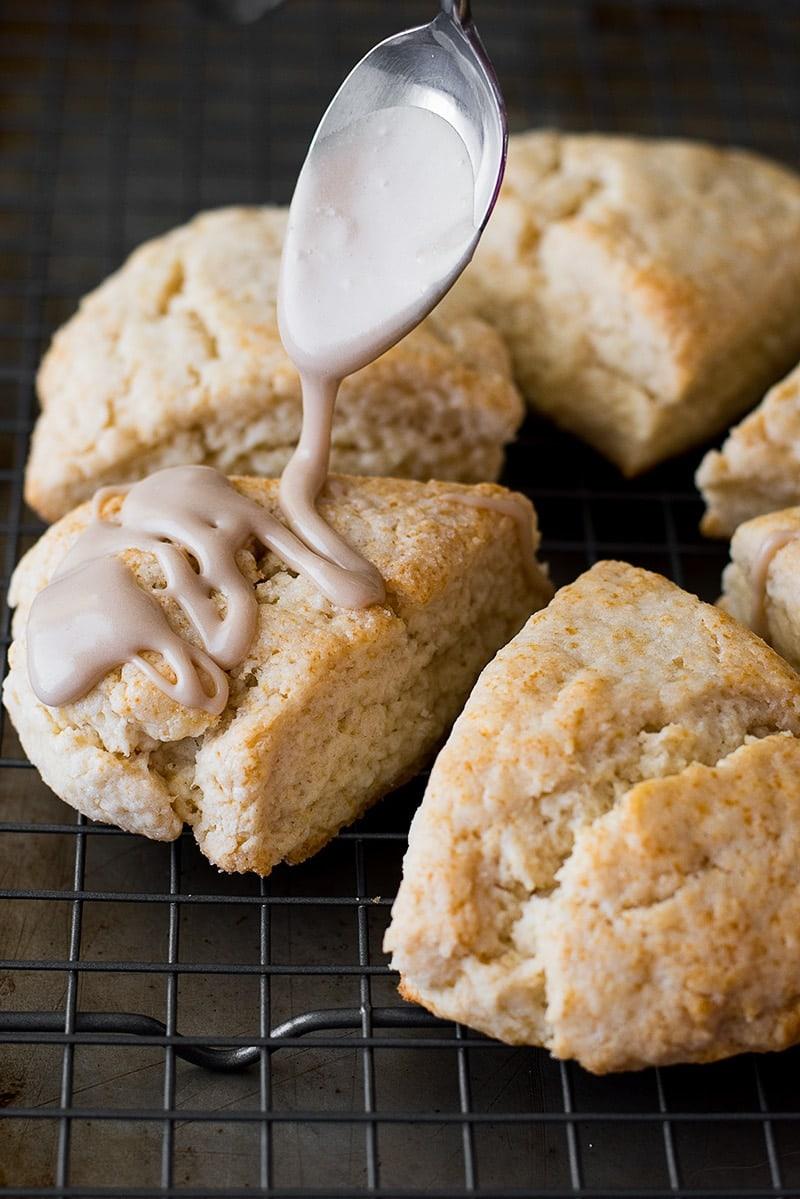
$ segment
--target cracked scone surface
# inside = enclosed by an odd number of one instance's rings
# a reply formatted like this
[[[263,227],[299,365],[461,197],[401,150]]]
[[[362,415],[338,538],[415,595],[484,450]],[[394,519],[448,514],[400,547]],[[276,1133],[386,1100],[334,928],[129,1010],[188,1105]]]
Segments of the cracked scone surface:
[[[326,519],[384,573],[388,603],[358,612],[335,607],[270,553],[241,552],[238,563],[257,591],[257,632],[245,660],[230,673],[230,702],[219,718],[175,703],[130,663],[110,673],[79,702],[48,709],[32,693],[25,662],[25,626],[29,608],[89,519],[88,503],[51,528],[21,562],[12,581],[11,601],[16,607],[4,700],[28,756],[56,794],[87,815],[157,839],[174,839],[187,821],[204,853],[223,870],[268,872],[279,860],[302,861],[384,794],[417,771],[450,728],[481,668],[552,592],[543,568],[526,571],[518,528],[511,516],[459,502],[458,494],[509,495],[498,487],[339,477],[331,480],[320,504]],[[123,557],[145,587],[160,600],[172,625],[190,641],[194,634],[176,603],[162,594],[164,582],[153,556],[129,551]],[[278,516],[277,482],[239,478],[233,486]],[[528,501],[520,496],[535,527],[535,515]],[[118,496],[103,513],[113,515]]]
[[[434,766],[423,803],[413,822],[402,882],[386,939],[405,997],[508,1042],[541,1045],[598,1073],[687,1060],[704,1062],[749,1049],[779,1049],[800,1038],[800,887],[800,679],[780,657],[724,613],[694,598],[659,576],[621,563],[603,562],[561,591],[486,668]]]
[[[212,465],[225,472],[278,477],[299,436],[301,412],[300,381],[279,340],[276,311],[278,272],[287,210],[276,208],[229,208],[202,214],[188,224],[141,246],[116,273],[83,300],[77,314],[58,331],[40,367],[37,384],[42,413],[35,429],[26,477],[26,501],[46,519],[57,519],[103,484],[136,480],[162,467],[191,463]],[[347,473],[480,482],[498,477],[505,443],[514,437],[524,406],[512,380],[509,354],[499,334],[479,317],[469,316],[445,322],[434,315],[378,360],[342,383],[333,430],[332,469]]]
[[[510,343],[518,380],[532,405],[594,445],[631,475],[716,433],[756,401],[800,357],[800,177],[754,154],[696,143],[533,131],[510,138],[508,165],[500,198],[470,267],[445,303],[454,311],[478,312],[494,322]]]
[[[755,613],[763,598],[763,634],[770,645],[800,672],[800,507],[793,507],[754,518],[738,526],[730,546],[731,560],[722,575],[723,592],[719,605],[742,623],[752,627]],[[787,543],[778,546],[770,557],[762,588],[755,583],[761,553],[775,535],[785,533],[791,535]]]
[[[709,536],[730,537],[740,524],[757,516],[800,503],[800,364],[768,392],[760,405],[730,432],[720,450],[708,451],[695,477],[707,507],[701,523],[701,530]]]

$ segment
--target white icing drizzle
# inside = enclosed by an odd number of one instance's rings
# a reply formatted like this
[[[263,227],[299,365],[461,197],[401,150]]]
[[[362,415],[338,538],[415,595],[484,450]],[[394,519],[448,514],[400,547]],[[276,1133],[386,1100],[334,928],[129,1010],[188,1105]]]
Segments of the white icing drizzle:
[[[34,599],[28,619],[28,671],[34,691],[42,701],[55,707],[79,699],[109,671],[127,661],[134,661],[161,690],[183,704],[219,714],[228,700],[228,683],[224,673],[244,659],[256,629],[257,603],[254,587],[240,572],[235,555],[254,539],[277,554],[287,566],[308,577],[328,599],[342,607],[361,608],[383,600],[383,582],[371,566],[360,569],[361,558],[353,552],[353,565],[345,568],[310,549],[257,503],[236,491],[221,474],[209,467],[187,466],[165,469],[128,488],[105,488],[94,498],[94,519],[69,550],[51,584]],[[132,571],[116,556],[129,549],[154,555],[167,584],[160,594],[176,600],[203,646],[202,651],[181,639],[172,629],[162,606],[139,586]],[[114,493],[125,495],[114,520],[99,519],[103,503]],[[176,677],[172,681],[141,656],[148,651],[160,655]]]
[[[316,139],[301,172],[292,201],[281,266],[278,316],[283,345],[302,376],[303,426],[299,445],[284,471],[280,489],[281,506],[290,527],[311,547],[347,569],[356,569],[357,560],[348,544],[319,516],[314,503],[327,477],[334,406],[341,380],[379,356],[419,323],[453,282],[478,237],[474,217],[474,173],[467,149],[458,132],[445,119],[426,109],[408,106],[379,109],[328,135]]]

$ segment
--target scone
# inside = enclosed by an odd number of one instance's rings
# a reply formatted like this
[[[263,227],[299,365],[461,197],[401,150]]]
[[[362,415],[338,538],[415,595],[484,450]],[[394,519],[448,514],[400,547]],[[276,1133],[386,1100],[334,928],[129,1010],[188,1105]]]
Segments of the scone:
[[[723,573],[723,594],[719,602],[721,607],[742,623],[752,628],[800,672],[800,506],[759,516],[743,524],[736,530],[731,543],[731,560]]]
[[[476,312],[495,322],[510,344],[518,380],[534,407],[593,444],[630,476],[716,433],[756,401],[800,357],[800,177],[752,153],[685,142],[532,131],[510,139],[508,168],[499,200],[474,259],[445,306],[453,312]]]
[[[708,1061],[746,1050],[780,1049],[800,1037],[800,678],[774,651],[724,613],[692,597],[661,577],[621,563],[603,562],[562,590],[485,669],[436,764],[412,827],[402,881],[386,940],[406,998],[509,1042],[540,1045],[597,1073],[682,1061]]]
[[[450,728],[481,668],[552,591],[543,569],[529,559],[515,518],[459,499],[510,495],[500,487],[334,477],[320,502],[323,515],[384,574],[387,603],[358,611],[336,608],[270,553],[245,553],[241,566],[257,591],[258,614],[255,638],[245,659],[229,674],[230,698],[220,717],[175,703],[132,663],[111,672],[81,700],[59,708],[46,707],[33,695],[26,666],[26,618],[35,595],[45,586],[88,521],[90,505],[81,506],[49,530],[19,564],[9,593],[16,610],[4,700],[26,752],[52,790],[86,816],[164,841],[177,837],[186,821],[208,859],[224,870],[268,872],[279,861],[300,862],[421,766]],[[152,555],[127,551],[124,558],[182,636],[197,641],[181,611],[163,595],[164,580]],[[278,482],[239,478],[236,488],[276,515]],[[535,532],[535,516],[527,499],[518,498]]]
[[[139,479],[161,467],[202,462],[226,472],[279,476],[300,433],[301,405],[299,379],[280,342],[276,313],[277,279],[287,210],[274,208],[234,208],[211,212],[139,248],[116,274],[83,300],[77,314],[57,332],[38,372],[38,391],[42,412],[35,430],[26,478],[26,501],[46,519],[56,519],[105,483]],[[499,335],[478,317],[442,321],[434,316],[381,358],[342,383],[334,422],[332,468],[342,472],[478,482],[498,477],[505,446],[522,420],[523,406],[512,380],[508,353]]]
[[[738,425],[731,430],[721,449],[706,454],[696,475],[696,481],[707,506],[701,525],[701,530],[709,536],[729,537],[741,523],[762,514],[800,503],[800,365],[768,392],[760,405]]]

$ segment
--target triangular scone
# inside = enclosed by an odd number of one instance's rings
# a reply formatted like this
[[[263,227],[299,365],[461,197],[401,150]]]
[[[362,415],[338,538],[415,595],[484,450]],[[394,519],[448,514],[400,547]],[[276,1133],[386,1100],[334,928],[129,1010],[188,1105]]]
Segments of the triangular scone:
[[[11,586],[11,602],[17,606],[4,700],[27,753],[53,791],[86,815],[159,839],[174,839],[187,821],[205,854],[223,870],[268,872],[279,860],[300,861],[313,853],[375,800],[418,770],[447,732],[482,667],[552,592],[544,570],[526,559],[518,522],[498,511],[461,502],[457,496],[509,496],[503,488],[375,479],[333,478],[320,504],[322,513],[384,574],[388,603],[359,611],[334,608],[305,578],[294,575],[272,555],[243,554],[239,561],[256,588],[259,603],[257,633],[246,659],[231,673],[229,704],[219,718],[176,704],[131,664],[112,672],[83,699],[63,708],[47,708],[33,695],[26,670],[25,629],[28,608],[88,521],[86,504],[51,528],[19,565]],[[277,484],[272,480],[237,479],[234,486],[277,515]],[[143,585],[159,597],[163,579],[152,555],[125,555]],[[192,636],[180,609],[161,597],[170,620],[186,636]],[[536,526],[532,506],[521,496],[522,511]]]
[[[621,563],[603,562],[560,592],[485,669],[434,768],[423,803],[413,822],[402,882],[386,940],[406,998],[509,1042],[542,1045],[599,1073],[685,1060],[704,1061],[751,1049],[778,1049],[800,1038],[800,679],[776,653],[726,615],[654,574]]]
[[[757,516],[800,503],[800,365],[769,391],[760,405],[738,425],[731,430],[720,450],[706,453],[695,478],[707,506],[701,525],[702,531],[712,537],[730,537],[740,524]]]
[[[279,340],[276,312],[277,278],[287,210],[274,208],[232,208],[201,215],[192,222],[138,248],[121,269],[83,300],[77,314],[56,333],[37,377],[42,413],[35,430],[26,478],[26,501],[46,519],[57,519],[103,484],[139,479],[161,467],[202,462],[228,473],[278,476],[299,436],[301,415],[300,381]],[[512,381],[509,355],[498,333],[480,318],[446,320],[433,316],[383,357],[343,382],[333,427],[332,469],[357,474],[482,481],[498,477],[505,446],[522,420],[523,404]]]
[[[738,527],[731,542],[731,560],[722,575],[723,593],[719,605],[742,623],[753,628],[796,669],[800,671],[800,507],[793,507],[754,518]]]
[[[455,312],[476,312],[495,322],[510,344],[518,380],[533,406],[593,444],[630,476],[712,435],[752,405],[800,356],[800,176],[751,153],[686,142],[533,131],[510,138],[508,166],[501,196],[472,263],[445,306]]]

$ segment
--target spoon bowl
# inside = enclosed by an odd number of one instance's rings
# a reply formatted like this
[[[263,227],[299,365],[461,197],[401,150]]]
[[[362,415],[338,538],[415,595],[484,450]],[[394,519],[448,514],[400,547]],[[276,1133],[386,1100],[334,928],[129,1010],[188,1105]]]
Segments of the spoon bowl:
[[[348,74],[323,116],[309,150],[309,159],[319,141],[376,110],[405,105],[428,109],[452,124],[465,144],[473,168],[475,185],[475,236],[449,286],[469,261],[494,205],[504,173],[507,147],[506,111],[495,73],[472,20],[468,0],[442,0],[441,11],[431,23],[396,34],[375,46]]]

